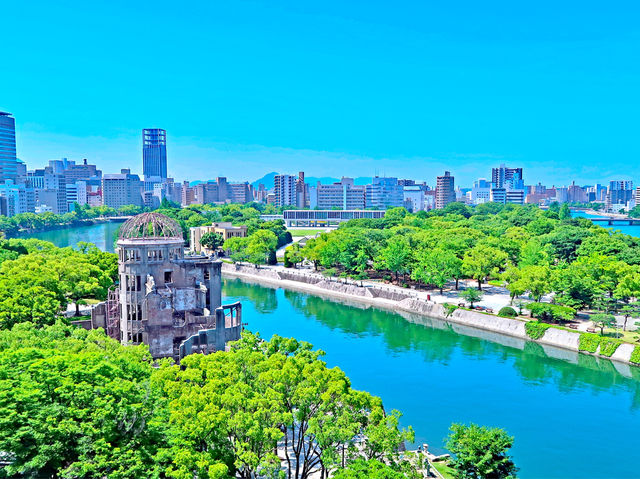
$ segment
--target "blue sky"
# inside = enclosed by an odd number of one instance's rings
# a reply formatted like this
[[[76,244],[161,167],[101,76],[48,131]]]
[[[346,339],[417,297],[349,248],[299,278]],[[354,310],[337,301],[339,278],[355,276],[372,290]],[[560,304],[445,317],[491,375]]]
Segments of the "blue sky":
[[[420,2],[416,1],[335,1],[129,2],[32,1],[2,3],[2,43],[0,67],[0,109],[16,115],[19,156],[34,168],[55,157],[87,158],[107,172],[130,166],[135,171],[141,171],[141,129],[148,126],[168,129],[169,172],[178,179],[203,179],[219,176],[253,180],[272,170],[293,173],[303,168],[310,176],[371,176],[375,173],[433,181],[447,167],[462,184],[490,174],[490,167],[502,162],[525,167],[526,183],[591,183],[616,177],[640,180],[640,152],[638,112],[640,108],[640,4],[630,1],[485,1]]]

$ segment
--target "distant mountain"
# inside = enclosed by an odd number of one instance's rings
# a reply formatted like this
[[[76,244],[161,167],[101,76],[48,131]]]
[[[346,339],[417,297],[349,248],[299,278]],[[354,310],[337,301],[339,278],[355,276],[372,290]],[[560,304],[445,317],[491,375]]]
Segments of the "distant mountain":
[[[274,187],[274,177],[280,173],[274,172],[270,172],[250,184],[257,189],[259,184],[263,184],[268,191]],[[309,176],[305,178],[305,182],[312,186],[316,185],[319,180],[321,184],[331,184],[340,181],[340,178],[328,177],[313,177]],[[363,185],[370,184],[372,180],[372,177],[358,177],[353,180],[356,185]]]
[[[265,188],[268,190],[273,189],[274,185],[274,177],[280,173],[277,172],[272,172],[268,173],[262,177],[251,183],[252,186],[257,189],[259,186],[259,184],[264,184]]]

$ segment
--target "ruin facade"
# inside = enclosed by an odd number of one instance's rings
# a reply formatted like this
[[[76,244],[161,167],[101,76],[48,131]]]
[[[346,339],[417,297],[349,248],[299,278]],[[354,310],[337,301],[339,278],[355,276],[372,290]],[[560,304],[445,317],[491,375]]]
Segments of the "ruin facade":
[[[124,344],[148,344],[152,358],[171,357],[175,359],[195,351],[206,353],[225,348],[227,342],[239,339],[242,328],[240,304],[221,306],[221,262],[202,255],[185,255],[182,229],[176,221],[164,215],[152,212],[138,215],[126,221],[121,228],[117,244],[119,283],[111,292],[107,301],[92,310],[92,323],[94,327],[104,326],[108,335]]]

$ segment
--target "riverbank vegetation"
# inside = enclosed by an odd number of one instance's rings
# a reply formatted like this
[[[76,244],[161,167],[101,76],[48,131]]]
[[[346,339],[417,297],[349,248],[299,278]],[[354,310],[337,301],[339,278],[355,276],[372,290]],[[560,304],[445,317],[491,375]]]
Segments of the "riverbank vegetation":
[[[51,229],[84,224],[93,220],[109,218],[120,216],[132,216],[152,209],[133,205],[125,205],[117,209],[106,206],[100,206],[92,207],[75,203],[72,211],[64,214],[55,214],[50,212],[38,213],[24,213],[9,217],[0,214],[0,232],[9,237],[24,232]],[[283,209],[261,203],[218,205],[191,205],[183,209],[178,203],[173,203],[165,199],[157,211],[170,216],[177,220],[181,225],[186,238],[188,238],[189,227],[210,224],[214,221],[227,221],[236,224],[246,224],[250,229],[255,228],[263,221],[259,218],[261,214],[279,214]]]
[[[546,211],[534,205],[500,205],[491,203],[472,207],[453,202],[444,209],[411,214],[402,208],[388,210],[384,218],[378,220],[360,219],[347,222],[334,231],[309,240],[299,253],[318,268],[356,277],[382,278],[401,284],[440,289],[453,280],[457,289],[459,279],[474,279],[479,290],[487,280],[498,281],[506,287],[513,299],[526,295],[535,303],[528,306],[533,316],[545,321],[566,322],[579,310],[599,311],[606,314],[628,314],[637,317],[640,312],[640,239],[601,227],[584,218],[571,218],[564,207],[553,205]],[[551,302],[540,302],[547,296]]]
[[[290,470],[286,477],[309,478],[314,469],[322,471],[323,477],[341,470],[382,465],[399,477],[418,477],[410,463],[398,453],[401,443],[413,439],[413,430],[400,428],[398,411],[386,412],[379,398],[353,389],[342,370],[326,367],[321,354],[306,343],[277,336],[267,342],[248,332],[227,352],[188,356],[179,367],[165,360],[154,368],[145,346],[123,346],[106,336],[103,331],[88,331],[59,323],[41,328],[31,321],[0,332],[0,449],[7,464],[0,473],[4,477],[50,477],[121,478],[160,477],[186,478],[279,477],[281,455]]]
[[[33,322],[39,325],[54,324],[69,303],[74,303],[78,315],[78,307],[83,301],[92,299],[105,300],[109,286],[117,279],[117,258],[115,254],[103,252],[94,246],[86,243],[80,243],[76,249],[68,248],[58,248],[50,243],[33,239],[12,239],[0,241],[0,328],[9,328],[18,323],[25,322]]]

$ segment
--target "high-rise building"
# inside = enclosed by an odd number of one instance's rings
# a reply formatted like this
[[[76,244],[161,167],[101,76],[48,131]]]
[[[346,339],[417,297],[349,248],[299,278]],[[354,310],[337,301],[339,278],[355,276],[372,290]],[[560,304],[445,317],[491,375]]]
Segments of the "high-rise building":
[[[341,181],[328,185],[322,185],[319,181],[316,187],[310,188],[309,197],[309,204],[310,208],[329,209],[338,208],[344,210],[349,210],[364,209],[366,204],[365,195],[366,197],[366,187],[363,185],[355,185],[353,179],[343,177]]]
[[[126,205],[143,206],[143,199],[142,195],[143,185],[138,175],[132,174],[129,169],[122,169],[120,174],[104,174],[102,180],[102,192],[103,204],[116,209]]]
[[[492,182],[495,188],[524,189],[523,174],[523,168],[509,168],[503,164],[496,168],[492,168]]]
[[[143,129],[143,173],[144,177],[159,177],[163,179],[167,179],[167,163],[166,140],[166,131],[163,129]]]
[[[491,202],[491,191],[492,183],[485,178],[480,178],[473,183],[473,187],[468,194],[470,203],[476,205]]]
[[[402,207],[404,204],[404,194],[403,187],[398,183],[398,179],[394,177],[379,177],[375,176],[372,180],[371,184],[366,185],[366,208],[375,208],[381,210],[397,207]]]
[[[456,201],[455,187],[454,178],[449,171],[445,171],[444,176],[437,176],[436,195],[435,205],[436,209],[442,209],[448,204]]]
[[[275,175],[274,180],[275,206],[279,207],[288,206],[297,206],[297,183],[299,178],[292,175],[278,174],[280,175]]]
[[[616,212],[629,206],[629,202],[634,199],[634,194],[633,181],[627,180],[617,180],[615,181],[610,181],[608,190],[606,196],[605,207],[608,212]]]
[[[18,168],[19,162],[16,155],[15,120],[10,113],[4,112],[0,112],[0,183],[4,183],[8,180],[15,180],[18,175]]]
[[[298,208],[305,208],[309,206],[309,191],[308,186],[305,182],[305,176],[304,172],[300,171],[298,175],[298,179],[296,181],[296,203],[295,203]]]

